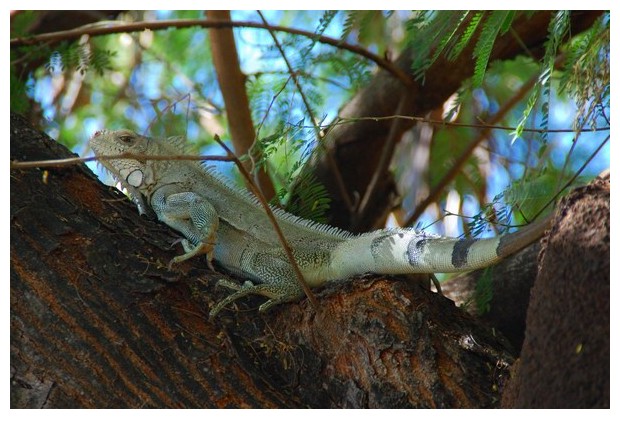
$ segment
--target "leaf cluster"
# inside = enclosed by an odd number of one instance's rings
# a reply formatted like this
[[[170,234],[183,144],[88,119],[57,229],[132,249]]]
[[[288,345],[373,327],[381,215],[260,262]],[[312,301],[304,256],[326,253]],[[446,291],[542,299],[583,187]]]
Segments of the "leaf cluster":
[[[570,40],[565,49],[566,53],[563,69],[566,71],[561,75],[559,84],[560,90],[569,94],[576,104],[578,113],[575,119],[574,128],[579,129],[585,126],[596,128],[601,124],[600,118],[603,124],[609,125],[609,120],[605,113],[609,113],[610,101],[610,18],[609,13],[605,13],[586,31]]]
[[[111,59],[116,53],[110,50],[97,48],[96,43],[75,43],[61,42],[51,54],[48,61],[45,65],[45,69],[51,74],[58,73],[62,73],[69,70],[74,70],[83,75],[90,69],[99,75],[102,76],[106,70],[111,70]]]
[[[481,86],[486,71],[494,43],[497,37],[506,33],[509,29],[516,15],[516,11],[425,11],[409,20],[407,24],[407,46],[415,49],[416,57],[412,65],[412,69],[416,79],[423,80],[426,72],[437,60],[442,55],[449,61],[454,61],[464,50],[471,43],[475,41],[475,46],[473,50],[473,58],[475,62],[474,74],[472,80],[474,87]]]
[[[33,89],[33,80],[35,76],[42,77],[41,71],[50,75],[76,71],[83,75],[90,69],[101,75],[110,68],[111,58],[115,55],[114,51],[101,48],[95,40],[87,39],[82,41],[62,42],[52,47],[46,44],[41,45],[23,46],[11,50],[10,84],[11,88],[11,110],[18,112],[25,113],[30,106],[30,99]],[[37,11],[22,11],[12,18],[11,25],[11,37],[27,37],[32,26],[38,20]],[[33,73],[28,69],[42,65],[37,72]]]

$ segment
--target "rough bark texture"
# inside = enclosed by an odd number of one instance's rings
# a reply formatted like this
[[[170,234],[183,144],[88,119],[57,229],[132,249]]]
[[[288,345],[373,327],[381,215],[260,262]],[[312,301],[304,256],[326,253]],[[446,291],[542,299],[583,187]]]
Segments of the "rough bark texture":
[[[220,274],[209,272],[199,257],[168,270],[167,261],[180,250],[169,246],[177,236],[164,225],[139,217],[135,208],[117,191],[102,186],[84,166],[66,168],[11,170],[11,407],[493,407],[498,405],[500,389],[512,359],[504,340],[446,299],[419,286],[428,284],[428,278],[404,279],[368,276],[329,286],[319,295],[319,310],[313,313],[306,300],[282,306],[261,316],[255,310],[264,299],[257,297],[240,301],[212,324],[205,319],[210,306],[230,291],[213,287]],[[18,161],[68,157],[68,151],[28,126],[21,117],[11,116],[11,158]]]
[[[503,400],[505,407],[564,408],[610,408],[610,178],[598,180],[569,194],[559,205],[551,230],[543,245],[539,274],[532,292],[527,317],[527,328],[519,365]]]
[[[338,126],[331,131],[323,142],[325,150],[319,152],[308,166],[329,192],[331,201],[329,217],[327,223],[355,232],[367,231],[383,224],[386,216],[393,207],[395,194],[394,183],[389,173],[382,179],[363,219],[357,219],[343,198],[337,175],[341,176],[342,184],[351,201],[356,201],[356,195],[363,195],[372,177],[388,139],[394,121],[360,121]],[[472,45],[451,63],[440,57],[426,74],[424,83],[417,81],[410,89],[385,71],[379,71],[366,88],[358,93],[340,112],[341,117],[381,117],[394,115],[402,97],[407,98],[400,112],[401,115],[422,116],[442,105],[473,72]],[[524,16],[516,19],[510,32],[496,39],[490,60],[513,58],[521,54],[539,54],[548,34],[548,25],[553,13],[547,11],[536,13],[529,19]],[[571,36],[588,28],[601,13],[600,11],[572,12]],[[408,72],[416,53],[412,50],[405,50],[394,63]],[[415,123],[401,120],[395,127],[394,134],[397,139]]]

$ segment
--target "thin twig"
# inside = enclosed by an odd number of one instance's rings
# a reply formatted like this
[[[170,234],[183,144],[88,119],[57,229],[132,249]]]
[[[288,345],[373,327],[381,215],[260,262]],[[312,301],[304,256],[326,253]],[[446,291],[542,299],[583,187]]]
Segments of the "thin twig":
[[[117,155],[106,155],[86,157],[80,157],[50,160],[28,161],[10,161],[10,169],[46,168],[57,167],[63,167],[93,161],[111,160],[120,159],[135,159],[140,161],[151,160],[171,160],[194,161],[211,161],[234,162],[234,159],[228,156],[210,155],[206,156],[192,155],[144,155],[128,153],[124,153]]]
[[[392,123],[377,166],[362,198],[354,214],[354,219],[353,223],[354,229],[356,229],[367,210],[369,204],[374,195],[380,180],[383,178],[390,165],[397,142],[397,132],[401,119],[397,118]],[[408,98],[405,94],[400,100],[396,110],[398,114],[404,110]]]
[[[583,171],[586,167],[598,153],[607,143],[610,139],[610,136],[607,136],[603,141],[577,171],[565,185],[560,189],[556,193],[536,214],[534,217],[535,218],[541,214],[545,209],[559,197],[559,195],[571,185]]]
[[[571,146],[565,160],[561,171],[560,172],[558,184],[556,191],[559,195],[560,190],[559,189],[559,185],[565,174],[569,164],[570,160],[575,149],[579,138],[583,130],[579,129],[574,137],[573,137]],[[589,107],[588,112],[582,117],[588,118],[594,110],[595,106],[593,102]]]
[[[307,72],[299,70],[297,70],[295,74],[306,77],[311,80],[316,80],[324,82],[337,87],[344,90],[348,90],[350,88],[348,86],[342,83],[330,78],[321,76],[317,76]],[[251,77],[259,78],[263,75],[280,75],[285,74],[290,76],[290,72],[279,70],[266,70],[246,74],[246,76]]]
[[[269,23],[261,12],[258,9],[257,12],[270,34],[280,54],[286,65],[290,75],[299,93],[303,103],[307,111],[314,128],[317,139],[320,139],[321,135],[319,125],[315,118],[314,113],[297,78],[297,72],[293,68],[288,59],[279,41],[274,32],[270,27]]]
[[[448,127],[454,127],[473,128],[497,130],[515,131],[516,127],[505,126],[485,124],[469,124],[439,120],[415,116],[397,115],[390,115],[379,117],[365,117],[349,118],[337,117],[333,124],[322,126],[323,128],[332,127],[358,121],[382,121],[396,119],[400,119],[437,125]],[[536,128],[524,128],[522,132],[529,132],[541,134],[545,132],[550,133],[572,133],[576,131],[575,129],[550,129],[548,130]],[[580,130],[582,132],[591,132],[608,131],[611,127],[602,127],[600,128],[592,128]]]
[[[502,222],[490,219],[487,216],[484,220],[488,223],[494,226],[497,226],[508,229],[509,228],[520,228],[528,225],[532,220],[528,220],[523,224],[515,224]],[[449,211],[444,209],[444,218],[450,216],[454,216],[458,218],[475,220],[477,216],[470,216],[462,214],[457,213],[453,213]],[[540,213],[540,212],[531,218],[534,220]],[[439,221],[433,223],[440,222]]]
[[[423,201],[416,205],[414,212],[404,221],[404,226],[412,225],[422,214],[429,205],[436,200],[445,187],[454,179],[479,144],[486,139],[492,128],[486,126],[481,133],[473,140],[456,160],[448,172],[444,175],[436,186],[430,191],[428,196]],[[514,94],[508,102],[503,105],[489,121],[491,124],[500,120],[530,91],[537,81],[538,76],[536,75],[523,85],[518,92]]]
[[[270,102],[262,119],[257,128],[256,133],[256,138],[257,140],[260,132],[260,131],[264,125],[269,114],[277,98],[284,90],[288,84],[288,82],[291,78],[290,74],[288,78],[286,81],[279,90],[275,93]],[[256,144],[256,141],[253,143]]]
[[[223,142],[216,133],[214,140],[219,143],[222,147],[232,159],[246,180],[248,185],[263,207],[274,228],[284,250],[291,264],[303,290],[315,311],[318,307],[316,298],[307,284],[299,267],[293,255],[292,250],[280,228],[275,216],[263,194],[255,184],[251,176],[238,158]]]
[[[242,21],[224,21],[203,19],[177,20],[145,21],[119,24],[116,21],[109,21],[110,26],[103,27],[104,22],[97,23],[70,30],[42,34],[34,36],[14,38],[10,40],[11,48],[43,42],[54,42],[77,39],[83,35],[96,36],[147,30],[156,30],[170,28],[185,28],[197,26],[205,28],[216,28],[239,27],[265,29],[303,36],[337,48],[355,53],[373,62],[390,73],[408,87],[413,86],[414,82],[412,77],[391,62],[380,56],[375,54],[360,46],[347,43],[341,40],[332,38],[322,35],[318,35],[312,32],[283,26],[266,25],[261,23]]]
[[[188,108],[185,115],[186,123],[185,128],[187,133],[187,129],[189,120],[188,115],[189,111],[189,107],[192,103],[191,98],[191,93],[186,93],[184,96],[177,100],[172,103],[168,103],[163,110],[159,111],[157,104],[158,103],[152,102],[152,106],[156,113],[156,115],[149,123],[143,133],[145,135],[149,134],[149,129],[164,115],[168,112],[172,111],[176,106],[182,102],[187,99],[188,101]]]

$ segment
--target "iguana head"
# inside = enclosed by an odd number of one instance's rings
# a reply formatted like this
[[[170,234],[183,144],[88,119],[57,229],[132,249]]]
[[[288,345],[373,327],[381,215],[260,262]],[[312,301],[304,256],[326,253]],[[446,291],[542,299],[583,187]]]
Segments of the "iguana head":
[[[139,157],[149,156],[149,139],[130,130],[119,130],[115,131],[105,130],[101,130],[96,132],[90,140],[89,144],[96,156],[113,156],[128,155],[128,158],[108,159],[99,159],[98,161],[126,188],[132,188],[144,192],[148,186],[153,183],[153,173],[149,163]],[[131,158],[132,154],[135,158]]]

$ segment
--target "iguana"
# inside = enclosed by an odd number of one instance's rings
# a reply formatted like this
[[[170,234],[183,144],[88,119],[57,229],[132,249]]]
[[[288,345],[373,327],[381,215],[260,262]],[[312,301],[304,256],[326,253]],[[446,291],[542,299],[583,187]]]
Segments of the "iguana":
[[[144,203],[152,208],[159,220],[181,233],[185,238],[181,240],[185,253],[172,259],[171,263],[185,260],[199,254],[206,254],[209,267],[213,259],[230,272],[248,279],[240,286],[230,281],[220,280],[219,284],[237,290],[212,308],[210,316],[214,316],[226,305],[247,294],[261,294],[269,299],[258,308],[264,311],[280,303],[297,299],[303,295],[303,290],[263,208],[249,192],[233,187],[211,167],[204,167],[200,162],[174,159],[180,155],[188,155],[189,150],[183,137],[149,138],[127,130],[95,132],[88,144],[97,156],[134,155],[135,159],[100,159],[100,163],[125,187],[134,199],[144,197],[146,201],[137,201],[139,209]],[[489,266],[526,246],[541,236],[549,222],[544,221],[533,223],[515,233],[487,239],[451,239],[408,228],[384,229],[358,235],[300,218],[274,207],[275,216],[308,285],[313,288],[327,281],[341,279],[368,272],[383,274],[431,273],[468,271]]]

